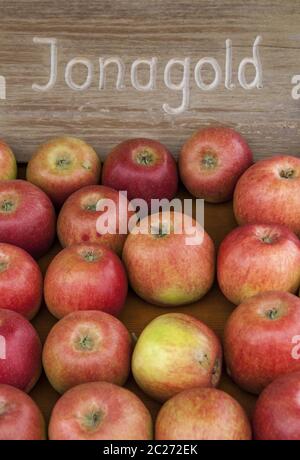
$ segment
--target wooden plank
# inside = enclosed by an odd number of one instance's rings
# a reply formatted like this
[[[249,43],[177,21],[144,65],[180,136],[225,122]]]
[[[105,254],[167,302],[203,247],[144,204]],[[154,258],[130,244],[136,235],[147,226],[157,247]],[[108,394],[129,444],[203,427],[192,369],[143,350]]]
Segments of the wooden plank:
[[[267,2],[262,0],[236,1],[171,0],[73,1],[0,0],[1,21],[0,34],[0,75],[5,78],[6,99],[0,97],[0,135],[10,143],[20,161],[27,161],[38,145],[49,138],[65,134],[78,136],[91,143],[103,158],[115,144],[129,137],[145,136],[155,138],[166,144],[176,157],[184,140],[197,128],[213,124],[225,124],[236,128],[248,139],[257,159],[279,153],[300,155],[299,128],[299,102],[291,97],[291,76],[300,73],[300,2],[293,0]],[[164,103],[174,107],[181,105],[182,92],[168,89],[164,82],[164,72],[167,62],[173,58],[190,58],[189,86],[190,98],[187,110],[177,115],[170,115],[163,110]],[[241,59],[252,56],[252,46],[257,35],[263,39],[258,47],[262,65],[263,89],[244,90],[240,85],[236,76]],[[94,67],[90,88],[82,91],[74,91],[67,86],[64,77],[67,62],[76,57],[88,58]],[[199,59],[208,56],[215,57],[223,71],[220,85],[211,91],[203,91],[197,87],[194,77],[194,68]],[[130,74],[132,63],[137,59],[150,59],[157,57],[156,89],[146,92],[138,91],[132,86]],[[33,37],[57,38],[58,56],[57,82],[51,90],[45,92],[33,91],[32,84],[44,85],[48,82],[50,46],[33,43]],[[121,58],[125,66],[125,89],[116,90],[116,68],[112,65],[106,69],[107,83],[105,89],[99,90],[99,58],[116,57]],[[225,69],[226,39],[231,39],[233,56],[232,77],[236,86],[232,91],[224,87]],[[74,80],[79,84],[85,80],[86,69],[78,64],[74,69]],[[148,69],[145,65],[139,72],[140,81],[145,83],[148,78]],[[182,68],[174,67],[172,74],[174,81],[180,81]],[[205,83],[214,76],[205,66],[202,71]],[[248,81],[254,76],[253,67],[249,66]]]

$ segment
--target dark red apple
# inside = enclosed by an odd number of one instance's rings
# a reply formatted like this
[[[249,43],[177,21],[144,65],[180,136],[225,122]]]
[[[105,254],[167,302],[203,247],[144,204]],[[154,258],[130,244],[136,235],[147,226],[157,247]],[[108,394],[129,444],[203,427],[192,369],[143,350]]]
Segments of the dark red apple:
[[[50,384],[61,394],[75,385],[95,381],[104,381],[122,385],[126,382],[129,374],[132,345],[131,337],[127,329],[117,318],[100,311],[78,311],[69,314],[53,326],[46,340],[43,351],[43,365]]]
[[[243,173],[253,162],[252,153],[248,145],[241,135],[232,129],[225,127],[209,127],[198,131],[184,144],[179,159],[179,170],[182,181],[191,194],[199,198],[203,198],[207,201],[216,203],[226,201],[231,199],[236,182]]]
[[[6,309],[13,310],[23,315],[29,320],[33,318],[40,308],[43,291],[43,278],[39,267],[35,260],[27,253],[22,249],[18,247],[4,243],[0,243],[0,304],[1,308]]]
[[[14,386],[26,392],[31,390],[39,378],[41,371],[41,353],[42,349],[40,340],[36,331],[29,321],[18,313],[8,310],[0,309],[0,384],[6,384]]]
[[[252,224],[239,227],[230,232],[220,245],[217,263],[217,275],[220,288],[225,296],[235,305],[258,293],[273,290],[296,292],[300,283],[300,242],[296,235],[286,227],[277,225]]]
[[[11,386],[3,384],[0,384],[0,440],[27,440],[43,440],[46,438],[44,417],[36,404],[27,394],[20,390]]]
[[[85,142],[79,139],[71,137],[64,137],[53,139],[42,145],[28,163],[26,174],[28,180],[42,189],[51,199],[55,205],[60,206],[72,193],[81,188],[88,185],[97,184],[99,181],[101,169],[101,163],[99,157],[92,147]]]
[[[236,400],[226,393],[217,389],[207,388],[196,388],[183,391],[167,401],[162,407],[158,415],[155,428],[155,440],[251,440],[251,428],[247,417],[243,409]]]
[[[58,236],[62,246],[67,247],[74,244],[83,243],[103,243],[118,254],[121,255],[125,240],[127,236],[128,220],[132,214],[128,209],[128,200],[124,197],[120,200],[119,192],[108,187],[97,185],[84,187],[72,194],[66,201],[63,206],[58,217],[57,228]],[[116,220],[115,232],[99,233],[97,222],[100,216],[104,216],[104,213],[107,217]],[[104,204],[106,200],[110,200],[114,205],[114,210]],[[121,223],[125,230],[123,234],[119,227],[119,219],[122,219]],[[101,200],[103,200],[103,211],[98,211]]]
[[[300,158],[281,155],[259,161],[246,171],[238,181],[234,194],[234,211],[236,219],[239,224],[252,223],[281,224],[285,225],[300,237]]]
[[[292,353],[295,346],[295,337],[299,336],[300,326],[300,299],[290,293],[277,291],[273,291],[259,294],[247,300],[236,308],[229,318],[224,330],[224,350],[228,373],[239,386],[249,392],[258,394],[279,375],[300,370],[300,359],[296,360]]]
[[[52,261],[46,273],[44,287],[44,295],[47,306],[51,313],[57,318],[61,318],[69,313],[79,310],[100,310],[117,316],[125,302],[128,286],[126,273],[123,265],[121,261],[115,253],[103,245],[91,244],[73,245],[61,251]]]
[[[119,144],[110,152],[105,161],[103,169],[102,183],[119,191],[127,191],[129,200],[137,198],[144,199],[150,207],[151,199],[161,199],[165,198],[170,200],[175,196],[178,185],[178,177],[176,163],[171,154],[164,145],[157,141],[151,139],[141,138],[127,140]]]
[[[264,389],[259,397],[255,407],[253,422],[254,436],[256,440],[300,440],[300,371],[280,376]]]
[[[22,180],[0,181],[0,241],[21,247],[31,254],[33,257],[37,258],[45,254],[49,249],[53,242],[55,234],[55,212],[52,203],[45,193],[33,184]]]
[[[67,391],[57,402],[52,412],[49,427],[49,440],[152,440],[152,420],[149,412],[137,396],[128,390],[113,384],[104,382],[93,382],[79,385]]]

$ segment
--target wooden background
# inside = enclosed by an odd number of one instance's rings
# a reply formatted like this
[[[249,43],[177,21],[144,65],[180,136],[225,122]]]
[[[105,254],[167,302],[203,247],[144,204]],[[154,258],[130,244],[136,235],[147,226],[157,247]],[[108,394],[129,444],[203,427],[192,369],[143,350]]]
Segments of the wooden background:
[[[7,84],[7,100],[0,100],[0,136],[12,145],[19,161],[26,161],[40,143],[51,137],[64,134],[75,135],[89,141],[103,158],[113,145],[126,138],[136,136],[147,136],[162,140],[177,155],[184,140],[198,127],[221,123],[234,127],[246,136],[257,158],[279,153],[300,154],[299,110],[300,102],[291,98],[291,79],[294,74],[300,74],[300,0],[247,1],[159,0],[91,0],[87,1],[35,0],[0,0],[0,75],[5,76]],[[238,85],[232,92],[224,88],[225,39],[231,38],[233,45],[233,66],[234,82],[237,83],[237,69],[241,58],[252,56],[252,45],[257,35],[261,35],[263,40],[259,48],[263,67],[263,89],[246,91]],[[191,57],[191,98],[189,110],[177,117],[163,113],[162,104],[180,105],[181,95],[167,89],[163,82],[163,72],[168,59]],[[90,89],[82,92],[74,92],[67,87],[64,81],[65,66],[70,59],[81,56],[91,59],[95,68],[94,78]],[[157,90],[147,93],[138,92],[130,85],[130,65],[137,58],[151,58],[158,57]],[[205,93],[197,88],[193,76],[194,67],[199,58],[213,55],[219,62],[223,71],[222,83],[217,90]],[[48,80],[48,66],[49,46],[34,45],[33,36],[56,37],[58,41],[58,80],[55,88],[45,94],[32,91],[32,83],[45,84]],[[107,89],[98,91],[99,73],[97,60],[101,57],[118,56],[125,60],[126,68],[126,89],[116,92],[114,69],[109,70]]]

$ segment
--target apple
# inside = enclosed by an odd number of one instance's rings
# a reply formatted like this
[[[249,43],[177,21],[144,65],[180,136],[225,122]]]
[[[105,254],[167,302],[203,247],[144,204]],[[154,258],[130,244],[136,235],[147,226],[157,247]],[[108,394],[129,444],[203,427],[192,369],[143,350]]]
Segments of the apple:
[[[0,305],[2,309],[6,309],[13,310],[21,314],[30,320],[34,317],[40,308],[43,292],[43,278],[39,266],[33,258],[21,248],[5,243],[0,243]]]
[[[130,283],[135,292],[146,301],[157,305],[166,306],[182,305],[197,301],[207,293],[213,283],[215,266],[215,258],[214,245],[211,238],[197,222],[188,216],[177,212],[166,212],[153,214],[142,219],[132,230],[126,240],[123,251],[123,260],[127,269]],[[194,237],[194,245],[190,239],[192,233]],[[178,225],[182,224],[182,232]]]
[[[249,224],[235,229],[229,233],[220,245],[217,263],[217,273],[219,286],[224,295],[233,303],[237,305],[252,296],[258,293],[273,290],[287,291],[295,293],[300,283],[300,242],[294,233],[284,226],[267,224]]]
[[[0,309],[0,384],[8,384],[27,392],[31,390],[39,378],[41,371],[41,352],[42,346],[38,335],[36,331],[29,321],[20,314],[10,310]]]
[[[225,127],[209,127],[198,131],[191,137],[187,140],[182,149],[179,159],[179,169],[181,179],[185,186],[192,195],[199,198],[203,198],[209,202],[217,203],[226,201],[232,198],[235,185],[239,178],[244,172],[253,162],[252,153],[248,145],[241,135],[232,129]]]
[[[252,440],[250,423],[243,409],[238,402],[225,392],[212,388],[193,388],[181,392],[167,401],[161,408],[156,421],[155,432],[155,440]]]
[[[154,399],[160,401],[164,401],[185,389],[196,387],[215,387],[219,383],[222,365],[222,348],[219,340],[213,331],[202,322],[192,316],[180,313],[169,313],[157,317],[148,324],[141,334],[134,349],[132,360],[132,370],[135,380],[144,392]]]
[[[43,364],[48,380],[58,393],[63,393],[75,385],[95,381],[105,381],[120,385],[125,383],[129,375],[132,346],[131,336],[126,328],[117,318],[100,311],[78,311],[69,314],[53,326],[46,340],[43,351]]]
[[[52,412],[49,425],[49,440],[152,440],[152,420],[149,412],[137,396],[128,390],[111,383],[103,382],[93,382],[79,385],[67,391],[57,402]]]
[[[280,376],[264,389],[257,401],[253,417],[253,424],[254,436],[256,440],[300,440],[300,371]]]
[[[234,310],[225,326],[224,337],[224,350],[228,373],[239,386],[249,392],[258,394],[279,375],[300,370],[300,360],[293,357],[294,339],[299,335],[300,327],[300,299],[290,293],[277,291],[271,291],[259,294],[245,301]]]
[[[55,234],[55,212],[52,204],[50,200],[44,192],[34,185],[22,180],[0,181],[0,241],[21,247],[28,252],[34,257],[37,258],[45,254],[49,249],[53,242]]]
[[[51,199],[56,206],[61,206],[68,196],[77,190],[87,185],[98,184],[101,170],[101,163],[99,157],[92,147],[82,140],[71,137],[61,137],[49,141],[41,146],[28,163],[26,174],[28,180],[42,189]]]
[[[70,313],[79,310],[100,310],[114,315],[118,315],[122,308],[126,299],[128,286],[126,273],[123,265],[121,261],[115,253],[103,245],[91,244],[78,244],[65,249],[58,253],[52,261],[49,266],[45,276],[44,290],[45,301],[50,312],[57,318],[61,318]]]
[[[27,394],[20,390],[9,385],[0,384],[0,440],[27,440],[45,440],[45,422],[42,413],[36,404]]]
[[[246,171],[238,181],[234,194],[234,213],[238,224],[253,223],[280,224],[285,225],[300,237],[300,158],[281,155],[259,161]]]
[[[133,213],[128,210],[128,200],[123,196],[124,203],[120,199],[119,192],[108,187],[97,185],[92,186],[86,186],[72,194],[66,201],[63,206],[58,217],[57,230],[58,236],[62,246],[67,247],[74,244],[81,243],[103,243],[113,250],[119,255],[121,255],[125,240],[127,236],[128,220]],[[116,232],[98,233],[97,219],[105,214],[110,218],[116,219]],[[119,232],[119,219],[122,219],[125,229],[125,233]],[[114,210],[105,206],[105,200],[111,200],[114,205]],[[104,211],[97,210],[102,199]]]
[[[127,191],[129,201],[137,198],[144,199],[150,207],[152,199],[161,199],[165,198],[170,200],[176,195],[178,184],[178,177],[176,163],[171,154],[164,145],[155,140],[143,138],[127,140],[119,144],[108,154],[103,167],[102,183],[119,191]]]
[[[0,180],[9,180],[16,179],[17,175],[17,165],[15,157],[12,151],[8,145],[2,140],[0,138]]]

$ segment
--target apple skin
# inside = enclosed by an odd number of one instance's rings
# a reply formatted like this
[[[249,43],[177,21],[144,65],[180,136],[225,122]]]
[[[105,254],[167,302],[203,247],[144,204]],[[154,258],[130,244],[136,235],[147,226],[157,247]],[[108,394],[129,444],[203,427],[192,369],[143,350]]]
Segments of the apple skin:
[[[0,180],[11,180],[16,179],[17,175],[17,165],[15,157],[12,151],[8,145],[2,140],[0,138]]]
[[[300,440],[300,401],[299,397],[300,391],[300,371],[280,376],[264,389],[257,401],[254,412],[253,421],[254,439],[259,440]]]
[[[155,432],[155,440],[251,440],[252,437],[250,424],[246,415],[239,403],[228,394],[220,390],[212,388],[194,388],[183,391],[167,401],[161,408],[156,421]]]
[[[0,181],[0,241],[21,247],[28,252],[35,258],[39,258],[47,252],[54,241],[56,220],[54,208],[49,198],[44,192],[34,185],[22,180]]]
[[[116,234],[112,233],[101,234],[97,232],[96,222],[99,216],[103,215],[103,211],[96,211],[96,206],[100,199],[107,199],[111,200],[115,203],[117,223],[119,222],[119,215],[123,220],[128,228],[128,220],[133,213],[128,210],[128,202],[126,199],[126,210],[122,205],[119,211],[120,202],[119,197],[119,192],[108,187],[97,185],[93,186],[86,186],[72,194],[65,202],[58,216],[57,231],[60,242],[63,247],[67,247],[74,244],[85,243],[101,243],[106,245],[113,250],[119,255],[121,255],[127,234],[118,233],[119,229],[118,225]]]
[[[224,127],[210,127],[199,130],[187,140],[182,149],[179,159],[179,169],[181,179],[185,186],[192,195],[199,198],[204,198],[207,202],[217,203],[226,201],[232,198],[234,188],[239,178],[244,172],[253,162],[252,152],[246,142],[240,134],[230,128]]]
[[[99,310],[114,315],[118,315],[124,305],[127,295],[128,285],[126,273],[123,265],[121,261],[115,253],[103,245],[91,244],[81,244],[72,246],[63,250],[54,258],[49,266],[45,276],[44,287],[44,291],[45,301],[49,310],[55,317],[60,319],[69,313],[80,310]]]
[[[178,186],[178,176],[176,162],[166,147],[156,140],[142,138],[127,140],[119,144],[110,152],[105,161],[103,169],[102,184],[108,186],[120,191],[127,191],[129,200],[140,198],[145,200],[150,207],[152,199],[161,199],[165,198],[170,200],[175,196]]]
[[[117,318],[100,311],[78,311],[69,314],[53,326],[46,340],[43,351],[43,364],[48,380],[58,393],[62,393],[78,384],[96,381],[104,381],[120,385],[125,383],[129,375],[132,346],[131,336],[126,328]]]
[[[92,147],[82,140],[72,137],[61,137],[49,141],[41,146],[28,163],[26,174],[27,180],[41,188],[51,199],[56,206],[61,206],[68,196],[77,190],[85,186],[99,183],[101,168],[101,162],[97,154]]]
[[[296,293],[300,283],[300,243],[296,235],[286,227],[277,225],[249,224],[235,229],[229,233],[220,245],[217,262],[217,272],[219,287],[228,300],[237,305],[252,296],[264,291],[278,290]]]
[[[0,243],[0,304],[2,309],[9,309],[21,314],[30,320],[35,316],[39,309],[41,304],[43,292],[43,278],[39,267],[35,260],[27,253],[22,249],[18,247],[4,243]]]
[[[104,382],[95,382],[78,385],[67,391],[58,401],[53,409],[49,425],[49,440],[152,440],[152,422],[150,414],[140,399],[134,394],[126,389],[110,383]]]
[[[41,358],[42,346],[38,335],[36,331],[29,321],[18,313],[10,310],[0,309],[0,336],[5,343],[6,355],[6,359],[0,359],[0,384],[4,384],[11,385],[24,391],[29,392],[33,388],[40,376],[41,370]]]
[[[227,321],[224,332],[224,347],[225,357],[228,373],[239,386],[249,392],[258,394],[279,375],[300,370],[300,360],[294,359],[292,355],[293,346],[293,337],[299,335],[300,327],[300,299],[290,293],[277,291],[271,291],[259,294],[245,301],[235,309]]]
[[[164,401],[185,389],[196,387],[214,387],[218,385],[220,379],[222,366],[222,350],[220,342],[215,333],[202,322],[191,316],[179,313],[169,313],[157,317],[148,324],[141,334],[134,349],[132,360],[132,370],[135,380],[144,392],[157,401]]]
[[[46,438],[45,422],[42,413],[36,404],[27,394],[20,390],[9,385],[0,384],[0,440],[24,440],[28,441],[35,440],[45,440]]]
[[[183,214],[176,212],[170,212],[170,220],[166,211],[162,213],[152,214],[150,220],[146,216],[138,225],[143,232],[135,234],[136,226],[126,239],[123,251],[123,260],[127,269],[130,284],[137,294],[149,303],[162,306],[173,306],[182,305],[197,301],[209,291],[214,280],[215,264],[215,255],[214,244],[211,238],[195,220],[185,216],[188,220],[183,234],[173,232],[172,227],[176,228],[177,222],[183,222]],[[195,233],[202,241],[197,245],[186,245],[186,238],[191,225],[196,226]],[[169,219],[171,224],[171,234],[152,234],[150,229],[157,228],[160,232]]]
[[[281,155],[259,161],[250,168],[242,175],[237,184],[234,194],[234,213],[238,224],[253,223],[280,224],[285,225],[300,237],[300,159],[296,157]]]

